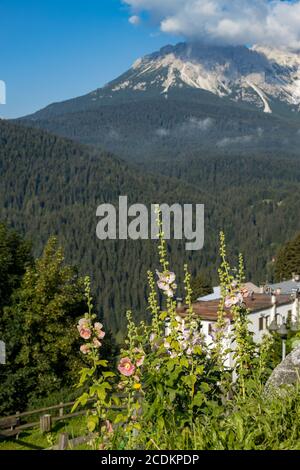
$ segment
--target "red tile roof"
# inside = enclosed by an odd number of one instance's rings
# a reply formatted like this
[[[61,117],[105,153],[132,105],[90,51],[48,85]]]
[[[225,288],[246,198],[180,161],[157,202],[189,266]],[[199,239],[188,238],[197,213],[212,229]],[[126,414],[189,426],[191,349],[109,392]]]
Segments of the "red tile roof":
[[[193,304],[194,313],[200,316],[201,319],[209,321],[216,321],[217,319],[220,300],[214,300],[210,301],[198,301]],[[272,307],[272,298],[270,295],[262,294],[255,293],[253,296],[245,299],[245,304],[246,308],[250,310],[250,313],[258,312],[262,310],[269,309]],[[292,304],[293,300],[290,295],[276,295],[277,301],[277,305],[280,306],[281,305]],[[177,314],[184,316],[186,315],[187,306],[182,306],[177,309]],[[226,309],[227,317],[232,319],[232,315],[229,309]]]

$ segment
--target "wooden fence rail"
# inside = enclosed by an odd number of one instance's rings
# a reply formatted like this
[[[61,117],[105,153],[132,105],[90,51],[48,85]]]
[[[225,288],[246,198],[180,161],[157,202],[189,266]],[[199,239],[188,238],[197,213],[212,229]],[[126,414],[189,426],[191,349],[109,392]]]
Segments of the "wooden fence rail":
[[[25,430],[39,427],[42,433],[51,432],[52,423],[84,415],[86,414],[86,409],[72,413],[68,413],[64,414],[66,409],[73,407],[75,401],[64,403],[47,407],[21,413],[17,413],[6,417],[0,418],[0,437],[11,437],[18,436],[20,432]],[[39,414],[39,421],[35,421],[22,424],[22,418]],[[113,405],[112,409],[122,409],[122,406]],[[49,413],[58,410],[58,416],[54,416]],[[96,400],[94,399],[89,399],[86,403],[91,404]],[[124,398],[124,395],[119,394],[118,398]]]
[[[17,412],[16,414],[1,418],[0,419],[0,424],[1,426],[1,421],[4,420],[11,418],[19,418],[26,417],[31,415],[44,413],[65,408],[69,408],[73,406],[75,403],[75,401],[71,401],[73,402],[61,403],[57,405],[54,405],[47,407],[29,411],[23,412],[21,413]],[[87,403],[88,402],[92,402],[96,400],[94,399],[88,399]]]
[[[53,422],[64,420],[83,415],[87,412],[84,410],[72,413],[65,413],[66,410],[72,408],[76,401],[72,402],[60,403],[59,405],[55,405],[21,413],[17,413],[6,417],[0,418],[0,437],[10,437],[17,436],[22,431],[33,428],[40,427],[41,432],[51,432],[52,421]],[[26,418],[33,415],[38,415],[40,419],[29,422],[22,423],[22,418]],[[49,412],[57,411],[58,409],[58,416],[52,416]],[[87,403],[92,404],[95,400],[90,398]]]

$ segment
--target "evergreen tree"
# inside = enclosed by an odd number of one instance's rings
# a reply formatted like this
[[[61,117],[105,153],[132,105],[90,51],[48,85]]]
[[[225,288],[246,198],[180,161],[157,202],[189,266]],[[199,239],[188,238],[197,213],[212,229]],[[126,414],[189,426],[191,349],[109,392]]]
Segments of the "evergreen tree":
[[[20,288],[13,293],[11,306],[4,308],[4,337],[7,347],[8,363],[2,371],[1,408],[5,410],[19,407],[24,408],[29,398],[33,396],[44,396],[68,384],[72,383],[82,362],[79,352],[78,333],[76,329],[76,320],[86,312],[83,279],[79,277],[74,267],[64,265],[64,257],[62,251],[58,246],[56,238],[51,238],[45,248],[42,257],[32,266],[28,267],[22,281]]]
[[[294,239],[286,243],[280,250],[277,257],[275,265],[275,276],[277,281],[281,281],[285,279],[289,279],[292,277],[293,273],[300,274],[300,233]]]
[[[33,261],[31,253],[31,247],[29,243],[25,241],[13,230],[9,230],[5,224],[0,223],[0,312],[4,306],[8,304],[13,290],[19,287],[22,277],[25,272],[26,266],[32,264]],[[0,313],[0,319],[3,315]],[[0,330],[1,328],[1,320],[0,322]]]
[[[192,302],[196,302],[198,298],[213,293],[213,288],[210,279],[203,273],[199,273],[191,282],[191,287],[193,292],[192,297]]]

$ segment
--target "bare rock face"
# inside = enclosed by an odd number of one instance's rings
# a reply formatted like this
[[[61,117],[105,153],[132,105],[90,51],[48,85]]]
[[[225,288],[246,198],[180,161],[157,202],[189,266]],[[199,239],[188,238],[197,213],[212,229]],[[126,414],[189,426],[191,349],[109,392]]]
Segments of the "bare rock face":
[[[289,354],[284,361],[281,362],[274,370],[266,384],[266,388],[265,389],[267,394],[278,391],[281,386],[292,386],[299,382],[300,382],[300,347],[298,347]]]

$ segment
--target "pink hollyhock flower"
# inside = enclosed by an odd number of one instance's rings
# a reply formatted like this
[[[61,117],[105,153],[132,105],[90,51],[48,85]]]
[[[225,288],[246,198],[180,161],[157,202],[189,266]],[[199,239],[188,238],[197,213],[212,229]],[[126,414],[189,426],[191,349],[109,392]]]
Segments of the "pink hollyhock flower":
[[[94,324],[94,328],[97,336],[99,339],[103,339],[105,336],[105,332],[102,330],[103,326],[101,323],[98,322]]]
[[[240,292],[243,298],[248,298],[250,295],[250,293],[248,289],[244,287],[242,287]]]
[[[170,298],[174,296],[174,291],[170,288],[165,290],[166,295]]]
[[[157,284],[159,288],[165,292],[168,297],[172,297],[174,295],[174,291],[177,287],[176,282],[175,284],[176,277],[175,273],[167,271],[163,273],[161,273],[158,271],[155,272],[157,273],[159,280],[158,278]]]
[[[134,348],[133,352],[138,355],[138,359],[136,361],[136,366],[139,367],[143,365],[145,358],[144,351],[142,349],[138,348]]]
[[[156,271],[157,274],[159,278],[159,280],[164,282],[167,284],[171,284],[175,282],[176,278],[176,277],[175,273],[168,271],[167,271],[163,273],[158,272],[160,271]]]
[[[101,343],[98,339],[94,338],[93,341],[93,343],[94,347],[99,348],[101,347]]]
[[[103,326],[100,322],[96,322],[94,325],[95,330],[100,330],[98,331],[102,330]]]
[[[86,340],[90,339],[91,335],[91,327],[89,319],[83,318],[81,319],[80,319],[78,323],[77,328],[81,337]]]
[[[238,294],[230,296],[227,296],[225,300],[225,306],[226,308],[230,308],[237,305],[241,305],[243,302],[243,297],[241,293],[238,293]]]
[[[81,353],[84,354],[88,354],[90,351],[90,349],[88,345],[82,345],[80,348]]]
[[[164,281],[160,280],[158,280],[157,284],[160,289],[164,291],[168,290],[170,287],[170,285]]]
[[[128,377],[133,375],[135,371],[135,367],[132,363],[130,359],[127,357],[121,359],[119,364],[118,367],[119,372],[123,375]]]
[[[106,333],[102,330],[98,332],[97,335],[99,339],[103,339],[104,338]]]
[[[78,325],[78,329],[85,328],[89,328],[90,326],[90,321],[88,319],[84,318],[83,318],[79,320]]]
[[[82,328],[78,331],[80,332],[80,336],[84,339],[87,340],[91,338],[91,334],[92,334],[90,329],[88,328]]]

